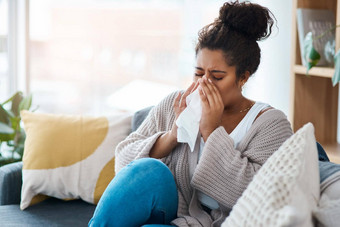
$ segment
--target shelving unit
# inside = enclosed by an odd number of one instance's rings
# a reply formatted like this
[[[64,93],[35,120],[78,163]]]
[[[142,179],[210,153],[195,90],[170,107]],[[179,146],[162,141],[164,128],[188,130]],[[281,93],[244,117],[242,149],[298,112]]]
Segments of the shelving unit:
[[[315,128],[315,134],[317,141],[322,144],[330,158],[332,162],[340,163],[340,144],[337,143],[337,138],[338,94],[339,86],[332,87],[331,79],[334,73],[334,68],[324,67],[314,67],[309,72],[309,76],[306,76],[306,67],[303,66],[301,60],[300,49],[298,37],[296,12],[297,8],[328,9],[333,10],[336,18],[336,24],[340,24],[340,0],[293,0],[292,43],[291,66],[291,80],[290,115],[290,119],[294,132],[308,122],[312,122]],[[340,29],[336,29],[336,50],[340,49]]]

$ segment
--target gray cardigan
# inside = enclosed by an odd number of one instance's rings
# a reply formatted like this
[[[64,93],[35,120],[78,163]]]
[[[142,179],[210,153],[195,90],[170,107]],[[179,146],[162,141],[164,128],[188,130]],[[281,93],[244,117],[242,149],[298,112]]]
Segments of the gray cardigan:
[[[236,202],[259,169],[272,153],[277,150],[284,141],[292,135],[292,130],[290,124],[283,112],[275,109],[270,109],[261,115],[254,123],[236,149],[234,148],[232,139],[222,126],[218,127],[209,137],[206,141],[202,155],[198,164],[197,163],[198,154],[190,151],[188,144],[179,144],[175,148],[168,156],[162,159],[172,172],[175,178],[178,190],[179,202],[177,215],[179,217],[171,222],[178,226],[220,226]],[[122,168],[132,161],[140,158],[149,157],[149,152],[159,136],[170,130],[175,120],[175,115],[173,109],[174,100],[178,92],[171,94],[167,97],[159,104],[152,109],[146,119],[139,128],[118,145],[116,149],[116,161],[115,168],[116,174]],[[197,189],[216,200],[219,204],[220,208],[213,211],[209,214],[204,211],[197,199]],[[190,180],[189,168],[194,168],[194,174]]]

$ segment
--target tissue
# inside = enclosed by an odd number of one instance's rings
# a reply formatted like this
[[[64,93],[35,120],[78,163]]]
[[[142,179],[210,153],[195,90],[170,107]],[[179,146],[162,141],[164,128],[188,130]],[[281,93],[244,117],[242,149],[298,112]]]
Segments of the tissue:
[[[178,126],[177,133],[177,141],[181,143],[188,143],[188,144],[192,153],[194,149],[196,141],[199,131],[199,125],[202,113],[202,109],[200,97],[197,88],[194,92],[187,96],[186,101],[187,106],[182,112],[177,119],[176,122],[177,128]]]

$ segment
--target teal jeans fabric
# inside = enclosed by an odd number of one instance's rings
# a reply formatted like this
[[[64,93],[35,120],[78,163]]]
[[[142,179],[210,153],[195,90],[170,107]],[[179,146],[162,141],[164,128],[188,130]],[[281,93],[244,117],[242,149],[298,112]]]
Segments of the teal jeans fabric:
[[[167,166],[159,160],[151,158],[143,158],[132,162],[122,169],[117,174],[110,183],[104,192],[96,208],[93,216],[88,225],[92,227],[103,226],[126,227],[131,227],[150,226],[154,227],[161,226],[169,226],[171,221],[177,217],[178,197],[176,184],[173,175]]]

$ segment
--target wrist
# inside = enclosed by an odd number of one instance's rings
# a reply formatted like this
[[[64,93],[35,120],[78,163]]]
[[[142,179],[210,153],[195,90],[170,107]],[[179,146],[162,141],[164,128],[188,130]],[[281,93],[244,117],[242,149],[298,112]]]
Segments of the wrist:
[[[211,130],[206,130],[202,132],[201,133],[202,139],[203,137],[204,142],[206,142],[208,138],[215,129]]]
[[[177,141],[177,136],[173,133],[172,129],[171,131],[169,131],[165,134],[167,138],[170,143],[171,144],[175,146],[176,146],[178,142]]]
[[[202,134],[203,141],[206,142],[209,136],[210,135],[204,135]]]

